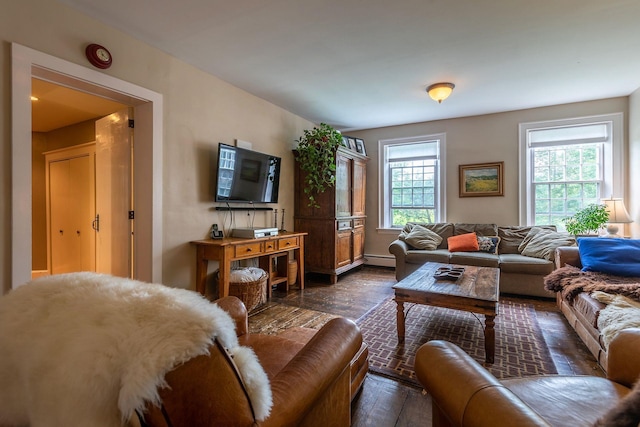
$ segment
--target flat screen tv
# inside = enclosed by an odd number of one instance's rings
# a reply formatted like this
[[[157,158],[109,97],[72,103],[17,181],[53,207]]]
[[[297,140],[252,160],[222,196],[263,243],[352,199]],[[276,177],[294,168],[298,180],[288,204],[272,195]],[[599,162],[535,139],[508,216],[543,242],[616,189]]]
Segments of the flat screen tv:
[[[277,203],[280,176],[281,158],[263,153],[219,143],[218,151],[215,202],[269,203]]]

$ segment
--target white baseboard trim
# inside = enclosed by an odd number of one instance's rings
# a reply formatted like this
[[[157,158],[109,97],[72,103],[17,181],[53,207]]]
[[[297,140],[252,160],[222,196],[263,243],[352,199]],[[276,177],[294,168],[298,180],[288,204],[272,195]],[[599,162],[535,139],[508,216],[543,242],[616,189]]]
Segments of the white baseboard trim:
[[[365,254],[365,264],[368,265],[391,267],[395,268],[395,257],[390,255]]]

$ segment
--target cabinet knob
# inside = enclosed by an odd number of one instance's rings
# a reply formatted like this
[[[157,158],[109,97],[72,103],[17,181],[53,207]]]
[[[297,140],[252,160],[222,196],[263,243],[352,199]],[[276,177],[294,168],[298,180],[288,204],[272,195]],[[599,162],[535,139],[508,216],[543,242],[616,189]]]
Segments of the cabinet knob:
[[[61,230],[60,228],[59,232],[62,236],[64,232],[62,229]]]

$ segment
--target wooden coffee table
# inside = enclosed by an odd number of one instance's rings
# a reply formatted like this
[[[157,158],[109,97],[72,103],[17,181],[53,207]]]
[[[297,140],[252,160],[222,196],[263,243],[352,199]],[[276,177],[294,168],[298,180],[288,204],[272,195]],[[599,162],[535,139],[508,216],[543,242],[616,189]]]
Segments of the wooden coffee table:
[[[499,269],[491,267],[463,266],[428,262],[393,286],[397,308],[397,321],[398,343],[404,342],[405,334],[405,319],[407,314],[404,309],[404,303],[414,303],[465,311],[485,315],[484,331],[485,343],[485,361],[490,364],[494,363],[495,347],[495,318],[498,313],[499,289]],[[434,273],[438,268],[447,266],[454,267],[464,267],[464,272],[461,277],[456,280],[434,278]]]

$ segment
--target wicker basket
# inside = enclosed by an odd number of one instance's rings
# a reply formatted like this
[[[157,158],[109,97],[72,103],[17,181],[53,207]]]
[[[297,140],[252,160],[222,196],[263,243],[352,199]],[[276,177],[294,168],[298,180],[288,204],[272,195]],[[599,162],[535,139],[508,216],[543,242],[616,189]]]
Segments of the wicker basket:
[[[229,295],[239,298],[244,304],[248,312],[252,311],[259,306],[266,303],[267,299],[267,273],[263,271],[261,276],[258,280],[243,282],[229,282]]]

